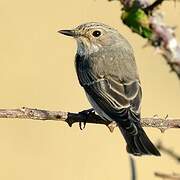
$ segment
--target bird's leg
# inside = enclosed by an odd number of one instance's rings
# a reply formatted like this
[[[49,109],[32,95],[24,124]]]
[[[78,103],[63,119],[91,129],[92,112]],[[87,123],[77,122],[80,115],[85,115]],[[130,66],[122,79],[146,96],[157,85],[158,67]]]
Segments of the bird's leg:
[[[87,120],[89,115],[95,114],[95,112],[93,108],[85,110],[84,110],[78,113],[84,117],[82,122],[81,120],[79,123],[80,130],[83,130],[85,128],[86,124],[86,120]],[[83,123],[83,127],[82,125]]]

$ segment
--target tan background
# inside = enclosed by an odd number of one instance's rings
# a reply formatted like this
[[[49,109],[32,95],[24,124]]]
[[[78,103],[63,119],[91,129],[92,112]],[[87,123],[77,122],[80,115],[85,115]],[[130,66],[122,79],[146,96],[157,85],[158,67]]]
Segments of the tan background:
[[[58,35],[57,30],[67,28],[71,28],[81,23],[92,21],[100,21],[115,27],[128,38],[135,50],[135,54],[140,73],[144,93],[143,97],[142,116],[152,116],[156,114],[163,116],[167,114],[172,117],[180,117],[180,86],[179,82],[174,74],[169,72],[169,68],[161,57],[155,53],[154,48],[150,48],[141,49],[146,42],[136,35],[131,33],[129,29],[122,24],[119,19],[120,15],[120,7],[118,2],[108,2],[105,0],[81,0],[71,1],[53,0],[49,1],[39,0],[33,0],[29,1],[21,0],[12,1],[4,0],[0,0],[0,79],[1,85],[0,92],[0,108],[14,108],[24,106],[43,108],[53,110],[78,111],[91,107],[87,101],[83,91],[78,84],[75,72],[73,60],[76,49],[76,43],[70,38]],[[92,125],[88,125],[84,131],[80,131],[77,124],[70,128],[65,124],[51,121],[47,122],[0,119],[0,180],[67,180],[71,179],[76,180],[94,180],[98,179],[107,180],[126,180],[130,179],[129,164],[128,156],[125,152],[125,144],[118,130],[111,135],[104,126]],[[164,155],[160,158],[144,157],[136,159],[139,180],[149,180],[156,179],[153,174],[154,171],[169,172],[180,172],[178,164],[173,160]],[[146,131],[154,143],[161,139],[166,146],[174,149],[180,153],[180,148],[179,144],[180,134],[177,130],[168,130],[165,134],[161,134],[159,130],[152,129],[146,129]],[[180,26],[180,21],[178,20],[180,13],[180,3],[176,3],[176,9],[173,2],[165,2],[162,8],[165,12],[166,20],[170,25],[175,25]],[[177,35],[180,41],[180,29],[176,29]]]

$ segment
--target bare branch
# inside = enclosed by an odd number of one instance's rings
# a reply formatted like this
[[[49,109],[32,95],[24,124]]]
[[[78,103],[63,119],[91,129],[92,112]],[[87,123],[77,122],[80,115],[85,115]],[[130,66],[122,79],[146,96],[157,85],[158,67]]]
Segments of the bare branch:
[[[177,154],[172,150],[166,147],[160,142],[157,144],[157,148],[161,151],[165,153],[174,159],[179,163],[180,163],[180,156]]]
[[[174,151],[163,146],[161,142],[160,141],[157,145],[157,148],[161,151],[165,153],[174,159],[178,162],[180,162],[180,156],[174,152]],[[163,179],[172,180],[180,180],[180,174],[175,173],[169,174],[162,173],[158,172],[155,172],[154,175]]]
[[[71,127],[73,123],[82,122],[84,122],[96,124],[103,124],[107,126],[109,126],[110,122],[102,119],[101,117],[93,113],[92,115],[91,113],[87,116],[85,116],[81,113],[74,113],[59,111],[51,111],[47,110],[37,109],[23,107],[19,109],[0,109],[0,118],[13,118],[24,119],[43,120],[50,120],[66,122]],[[172,128],[180,128],[180,119],[170,119],[166,117],[165,118],[151,117],[149,118],[143,118],[141,119],[141,123],[143,127],[151,127],[160,129],[162,133],[163,132],[167,129]]]
[[[164,0],[156,0],[156,1],[152,3],[152,4],[145,8],[144,7],[144,11],[148,14],[150,12],[151,12],[161,4]]]
[[[153,173],[155,174],[155,176],[159,177],[165,180],[165,179],[168,180],[180,180],[180,174],[166,174],[157,172]]]

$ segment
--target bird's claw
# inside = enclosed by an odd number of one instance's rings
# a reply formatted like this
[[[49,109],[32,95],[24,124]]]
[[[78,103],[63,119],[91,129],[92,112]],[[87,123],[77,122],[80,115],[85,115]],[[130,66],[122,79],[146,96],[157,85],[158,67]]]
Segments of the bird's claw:
[[[118,126],[117,125],[116,121],[112,121],[109,125],[108,123],[108,126],[107,126],[111,133],[113,133],[114,129]]]
[[[80,130],[81,130],[85,129],[86,123],[84,120],[83,122],[81,121],[80,120],[79,125]],[[83,127],[82,125],[83,123]]]
[[[90,109],[81,111],[81,112],[78,113],[83,116],[83,121],[80,121],[79,124],[80,130],[86,129],[85,128],[87,121],[85,120],[87,120],[89,115],[95,114],[95,112],[93,108]]]

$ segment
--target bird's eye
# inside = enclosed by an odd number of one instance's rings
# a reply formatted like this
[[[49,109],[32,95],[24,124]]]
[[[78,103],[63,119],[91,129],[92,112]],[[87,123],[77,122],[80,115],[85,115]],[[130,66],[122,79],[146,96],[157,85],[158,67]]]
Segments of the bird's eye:
[[[99,37],[101,34],[101,32],[97,30],[96,30],[91,34],[95,37]]]

